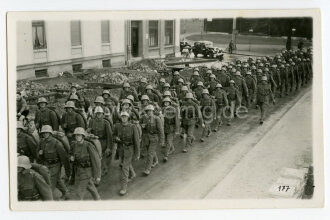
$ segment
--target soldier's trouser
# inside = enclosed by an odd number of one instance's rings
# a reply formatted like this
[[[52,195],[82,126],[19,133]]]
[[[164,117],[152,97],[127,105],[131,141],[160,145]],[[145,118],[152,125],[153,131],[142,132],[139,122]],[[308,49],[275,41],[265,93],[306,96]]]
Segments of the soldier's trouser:
[[[77,190],[77,194],[80,200],[83,200],[86,192],[87,189],[91,194],[94,200],[99,200],[100,198],[100,196],[96,188],[92,179],[93,178],[88,178],[86,179],[81,179],[77,180],[76,188]]]
[[[56,164],[49,165],[47,166],[50,172],[51,179],[51,186],[53,193],[55,189],[56,188],[57,188],[64,194],[68,192],[68,190],[66,186],[61,178],[61,165],[60,163],[56,163]]]
[[[287,94],[288,90],[288,82],[285,80],[283,80],[281,86],[280,94],[282,95]]]
[[[186,149],[186,150],[190,147],[191,147],[194,140],[195,139],[194,134],[195,127],[195,123],[193,123],[189,125],[184,125],[183,128],[184,136],[185,134],[186,138],[184,141],[185,142],[184,145],[184,149]]]
[[[218,105],[216,108],[216,119],[215,123],[216,122],[215,126],[216,128],[222,124],[223,123],[222,120],[222,115],[224,114],[223,110],[224,112],[224,107]]]
[[[202,137],[206,137],[211,131],[211,126],[212,120],[209,119],[204,121],[205,127],[203,129],[202,133]]]
[[[267,104],[264,102],[259,102],[258,104],[260,108],[260,121],[263,121],[265,118],[266,108]]]
[[[107,163],[108,158],[106,154],[105,156],[105,151],[107,147],[106,139],[99,139],[101,144],[102,150],[101,168],[101,174],[103,175],[107,173],[108,171],[108,161]]]
[[[229,101],[230,103],[230,118],[229,116],[228,122],[230,122],[234,117],[235,112],[237,107],[236,104],[236,100],[231,100]]]
[[[158,160],[156,152],[156,149],[159,143],[159,141],[158,134],[146,134],[146,139],[145,137],[146,142],[147,152],[148,155],[147,155],[145,171],[150,171],[154,160]]]
[[[173,142],[175,134],[174,132],[168,132],[170,133],[165,133],[166,145],[165,153],[165,157],[168,157],[169,153],[174,150],[174,146]]]
[[[133,155],[134,153],[134,149],[133,145],[129,146],[122,145],[120,151],[120,157],[122,160],[121,177],[120,176],[121,189],[123,190],[127,190],[128,181],[130,169],[131,169],[134,171],[132,164]]]

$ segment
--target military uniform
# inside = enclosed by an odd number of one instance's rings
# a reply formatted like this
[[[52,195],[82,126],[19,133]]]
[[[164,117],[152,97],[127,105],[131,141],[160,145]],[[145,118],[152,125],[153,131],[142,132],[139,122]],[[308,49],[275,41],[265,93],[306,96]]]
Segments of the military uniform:
[[[237,107],[240,106],[241,100],[241,98],[239,90],[234,86],[232,87],[228,87],[227,90],[227,96],[230,107],[230,116],[228,120],[228,125],[230,125],[230,122],[233,118],[235,114]]]
[[[30,161],[32,161],[33,162],[36,158],[37,160],[37,151],[38,145],[37,143],[32,136],[26,133],[22,130],[18,135],[17,133],[17,152],[19,155],[23,155],[29,157]]]
[[[136,92],[132,89],[128,90],[130,91],[121,90],[119,97],[120,100],[125,99],[130,95],[132,95],[134,98],[134,100],[139,100],[137,92]]]
[[[105,175],[108,171],[108,163],[107,161],[108,159],[105,154],[106,149],[112,150],[113,145],[113,141],[112,130],[110,124],[106,119],[102,118],[98,119],[99,118],[93,118],[95,119],[91,119],[88,127],[88,131],[98,137],[102,147],[102,155],[104,155],[102,158],[102,175]]]
[[[120,182],[121,188],[123,190],[126,192],[128,183],[130,167],[132,167],[132,161],[134,158],[138,158],[140,155],[140,143],[138,131],[136,126],[135,125],[128,122],[127,124],[119,123],[117,123],[114,127],[114,131],[113,135],[115,140],[119,140],[117,141],[119,152],[119,156],[122,162]]]
[[[196,98],[199,102],[201,102],[203,89],[205,89],[201,86],[198,86],[198,87],[194,89],[194,93]]]
[[[59,124],[58,119],[55,112],[47,108],[44,109],[36,111],[35,116],[35,124],[37,129],[39,130],[45,125],[50,125],[54,131],[58,131],[59,129]]]
[[[23,117],[24,115],[26,118],[29,113],[29,109],[28,105],[26,101],[22,96],[18,101],[17,99],[17,114],[23,115]]]
[[[201,110],[203,121],[205,125],[203,129],[201,141],[204,141],[204,138],[209,136],[211,132],[211,124],[216,116],[216,108],[214,100],[209,95],[206,97],[203,96],[203,97],[200,104],[201,106]]]
[[[217,120],[216,118],[216,129],[214,130],[217,130],[217,127],[222,125],[222,116],[224,109],[224,107],[228,106],[228,102],[226,90],[225,92],[223,89],[219,89],[214,92],[215,99],[216,111]]]
[[[175,135],[176,132],[179,132],[179,123],[180,125],[179,119],[178,108],[175,106],[171,105],[164,107],[164,129],[166,144],[165,154],[164,157],[164,161],[166,161],[170,153],[171,154],[174,150],[174,146],[173,142]]]
[[[18,201],[34,201],[41,200],[45,201],[49,200],[53,200],[53,196],[52,189],[41,175],[32,169],[23,169],[17,173],[17,177],[18,197]]]
[[[202,124],[203,122],[200,110],[198,105],[193,101],[189,102],[185,100],[182,104],[181,111],[182,122],[181,125],[183,130],[184,136],[184,142],[183,151],[187,153],[188,148],[191,147],[194,140],[195,139],[194,134],[195,126],[199,119]]]
[[[61,178],[61,169],[62,165],[64,166],[66,175],[70,177],[71,171],[68,154],[65,149],[62,143],[58,140],[52,136],[50,135],[47,139],[43,138],[41,139],[40,144],[39,159],[41,164],[47,166],[50,172],[51,178],[51,184],[52,190],[54,190],[56,186],[64,195],[68,192],[68,190],[63,182]]]
[[[96,188],[94,184],[94,180],[101,178],[101,159],[95,147],[93,144],[85,140],[81,142],[73,141],[72,146],[72,158],[74,166],[75,172],[75,187],[77,191],[78,196],[80,200],[84,200],[83,199],[87,189],[90,192],[94,199],[99,201],[100,197]]]
[[[150,173],[153,162],[156,159],[158,162],[156,151],[156,149],[159,144],[163,145],[164,143],[164,130],[163,125],[160,118],[159,117],[154,115],[152,116],[150,116],[146,115],[142,116],[140,124],[142,125],[143,135],[142,139],[143,145],[145,145],[148,151],[148,155],[147,157],[145,171]]]
[[[260,108],[261,115],[260,122],[262,123],[265,117],[265,111],[266,105],[267,105],[269,101],[269,97],[271,97],[274,103],[274,99],[273,94],[271,88],[271,86],[267,83],[264,84],[262,83],[258,85],[257,90],[257,96],[256,98],[257,104]]]
[[[83,117],[79,114],[75,112],[66,112],[62,115],[61,122],[61,126],[65,132],[66,136],[68,137],[70,142],[72,141],[73,135],[75,128],[80,127],[86,128],[85,125],[85,123]]]
[[[245,79],[249,95],[248,103],[252,103],[255,98],[257,85],[256,86],[256,82],[255,80],[252,76],[252,75],[247,74],[245,77]]]

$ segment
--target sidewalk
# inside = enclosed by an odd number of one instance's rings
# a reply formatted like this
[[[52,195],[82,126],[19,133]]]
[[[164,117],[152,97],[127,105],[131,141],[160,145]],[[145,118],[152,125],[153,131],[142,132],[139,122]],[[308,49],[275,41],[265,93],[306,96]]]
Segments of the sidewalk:
[[[312,164],[312,93],[310,89],[257,144],[232,170],[228,175],[209,192],[205,197],[207,199],[229,199],[247,198],[251,199],[264,198],[270,198],[268,191],[272,184],[276,182],[283,168],[298,168],[307,167]]]

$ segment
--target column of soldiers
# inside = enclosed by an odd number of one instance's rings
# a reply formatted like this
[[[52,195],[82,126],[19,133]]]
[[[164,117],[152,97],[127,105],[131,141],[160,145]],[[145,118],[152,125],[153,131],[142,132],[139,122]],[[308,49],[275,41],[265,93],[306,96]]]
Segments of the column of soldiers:
[[[29,107],[24,98],[18,92],[17,97],[17,116],[18,120],[17,131],[18,173],[18,192],[20,200],[50,200],[55,199],[54,192],[56,188],[62,192],[62,199],[70,199],[74,198],[83,199],[87,190],[95,200],[99,200],[100,196],[96,188],[102,177],[108,173],[112,162],[117,159],[121,170],[119,195],[125,195],[128,190],[128,184],[137,176],[132,162],[145,157],[144,177],[150,175],[153,168],[159,164],[159,156],[156,149],[164,146],[163,162],[167,162],[175,150],[174,142],[175,136],[181,136],[183,142],[181,151],[185,154],[190,150],[195,140],[195,129],[201,128],[201,143],[210,136],[212,132],[217,132],[223,124],[230,125],[243,109],[256,108],[260,111],[260,125],[264,122],[269,101],[275,102],[275,98],[279,98],[298,91],[310,81],[313,75],[312,64],[312,49],[291,51],[285,50],[273,57],[250,58],[223,64],[221,68],[215,69],[194,68],[190,79],[184,79],[177,70],[168,82],[163,78],[159,79],[159,84],[155,87],[150,84],[147,79],[142,78],[137,88],[132,87],[125,81],[118,101],[108,89],[94,99],[94,105],[90,104],[85,97],[77,92],[77,86],[73,85],[64,107],[66,112],[60,117],[53,109],[48,107],[48,100],[40,97],[37,103],[38,109],[34,116],[34,121],[21,119],[29,115]],[[40,175],[38,171],[48,169],[49,175]],[[30,131],[31,123],[35,125],[35,131]],[[99,145],[92,141],[92,137],[97,138]],[[74,187],[66,187],[71,183]]]

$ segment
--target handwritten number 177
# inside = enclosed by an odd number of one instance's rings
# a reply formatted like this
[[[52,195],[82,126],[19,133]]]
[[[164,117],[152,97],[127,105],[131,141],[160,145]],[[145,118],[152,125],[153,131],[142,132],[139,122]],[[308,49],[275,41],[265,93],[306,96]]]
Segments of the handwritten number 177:
[[[289,186],[278,186],[279,191],[283,191],[287,192],[290,188]]]

